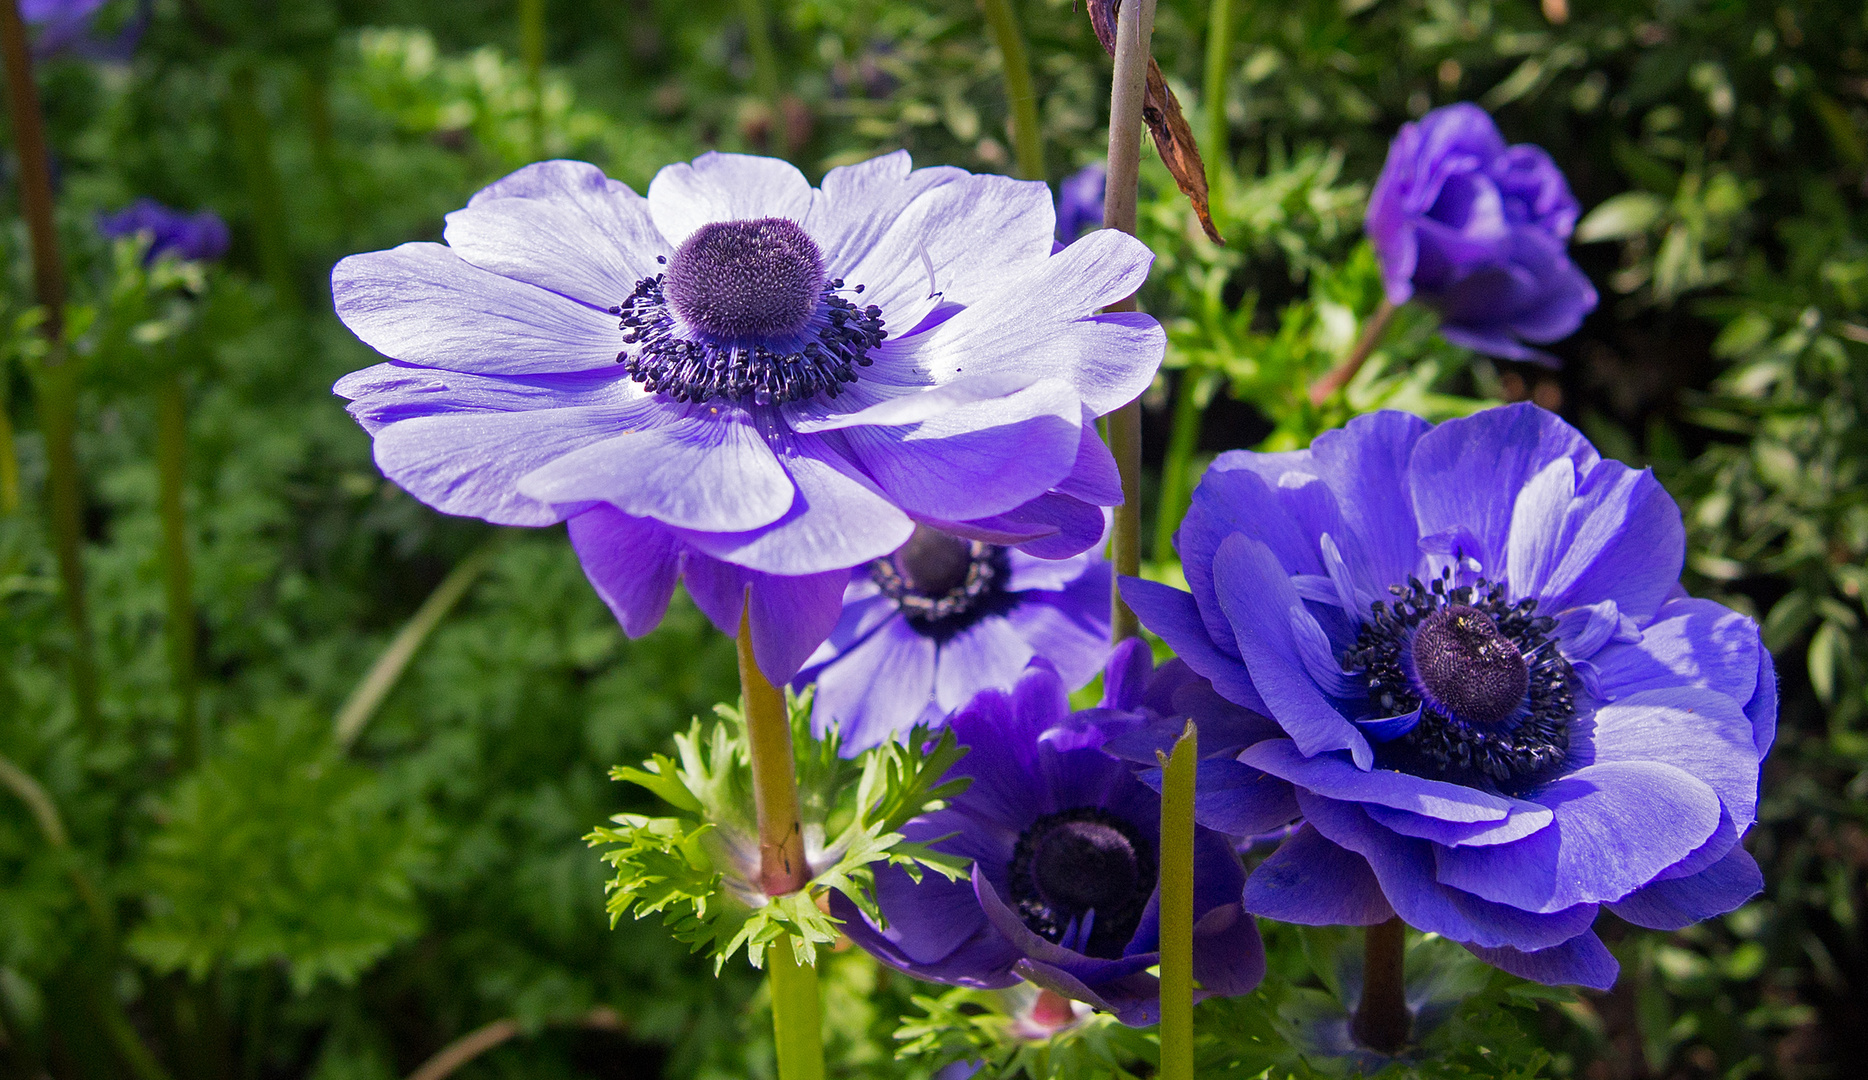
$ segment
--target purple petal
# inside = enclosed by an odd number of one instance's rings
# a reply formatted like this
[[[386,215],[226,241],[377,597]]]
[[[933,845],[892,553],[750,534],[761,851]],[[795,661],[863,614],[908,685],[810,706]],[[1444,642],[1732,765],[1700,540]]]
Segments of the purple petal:
[[[912,630],[903,618],[892,616],[886,623],[819,673],[813,711],[813,727],[820,735],[834,727],[840,733],[843,756],[852,756],[908,731],[914,724],[925,722],[934,700],[936,646],[933,640]]]
[[[1366,860],[1322,837],[1313,826],[1306,824],[1252,872],[1244,889],[1244,908],[1259,916],[1302,925],[1334,925],[1367,926],[1383,922],[1395,915]]]
[[[1088,574],[1066,593],[1040,592],[1021,596],[1017,605],[1004,618],[1034,653],[1050,662],[1070,689],[1080,688],[1094,677],[1108,655],[1109,613],[1109,585],[1111,572]]]
[[[1764,889],[1764,880],[1755,860],[1741,847],[1733,846],[1722,859],[1696,875],[1656,882],[1637,890],[1621,901],[1610,905],[1609,909],[1620,917],[1636,925],[1658,930],[1672,931],[1736,909]]]
[[[1102,990],[1104,985],[1145,970],[1158,962],[1158,953],[1147,952],[1112,960],[1086,956],[1040,937],[1026,926],[1018,914],[1009,907],[976,864],[972,877],[975,896],[993,928],[1029,959],[1037,961],[1078,980],[1093,991]]]
[[[847,571],[833,571],[811,575],[789,576],[753,572],[750,576],[749,609],[754,654],[760,669],[775,686],[787,684],[836,625],[840,615]]]
[[[1011,968],[1021,955],[987,924],[967,881],[949,882],[937,875],[925,874],[921,883],[915,885],[900,868],[888,867],[876,871],[877,898],[891,925],[887,931],[877,930],[842,892],[830,892],[830,914],[842,921],[844,932],[859,946],[882,962],[917,977],[955,985],[1002,989],[1018,982]],[[912,947],[917,955],[934,959],[918,960],[904,946]]]
[[[940,645],[935,682],[935,696],[939,710],[945,712],[959,707],[981,690],[989,688],[1010,688],[1035,654],[1030,646],[1004,618],[986,617]]]
[[[1290,739],[1263,741],[1245,749],[1239,756],[1240,761],[1330,799],[1360,803],[1372,803],[1432,819],[1462,824],[1503,822],[1514,812],[1535,812],[1537,806],[1457,784],[1420,777],[1387,769],[1362,770],[1335,754],[1308,756]]]
[[[1251,992],[1263,980],[1266,964],[1263,944],[1255,922],[1237,900],[1212,908],[1199,917],[1194,928],[1193,976],[1199,987],[1197,999],[1209,996],[1238,996]]]
[[[1619,970],[1618,964],[1594,932],[1589,932],[1550,948],[1529,953],[1510,948],[1487,948],[1465,943],[1465,947],[1480,959],[1511,974],[1547,985],[1578,985],[1604,991],[1614,986]]]
[[[1064,592],[1087,576],[1101,575],[1103,590],[1107,593],[1111,580],[1107,569],[1098,570],[1109,565],[1099,552],[1085,552],[1062,559],[1046,559],[1035,557],[1015,549],[1008,553],[1011,573],[1005,586],[1013,592],[1037,591]]]
[[[1676,687],[1668,689],[1640,691],[1596,711],[1590,743],[1593,762],[1661,762],[1678,768],[1710,786],[1742,831],[1755,820],[1759,768],[1751,721],[1731,698],[1717,692],[1691,687]]]
[[[1003,514],[939,526],[959,535],[1017,546],[1020,551],[1041,559],[1063,559],[1085,552],[1102,540],[1109,517],[1101,507],[1055,492],[1048,492]]]
[[[640,637],[657,626],[665,612],[681,569],[680,548],[669,531],[655,522],[628,516],[608,506],[599,506],[570,518],[568,528],[570,540],[588,579],[630,637]]]
[[[475,267],[440,244],[412,242],[390,250],[353,255],[338,263],[331,274],[336,314],[354,334],[382,354],[406,362],[458,371],[507,375],[613,369],[622,343],[614,316],[546,290]]]
[[[1100,506],[1115,506],[1123,501],[1120,477],[1113,455],[1099,435],[1092,418],[1080,427],[1078,454],[1069,474],[1057,487],[1058,493]]]
[[[774,217],[805,222],[815,196],[807,180],[794,166],[775,158],[709,152],[688,163],[674,163],[660,170],[650,185],[646,199],[655,224],[671,249],[677,247],[700,227],[709,223]]]
[[[1252,682],[1243,662],[1221,652],[1216,648],[1192,596],[1171,587],[1137,578],[1123,577],[1118,584],[1125,601],[1149,630],[1160,636],[1193,671],[1210,681],[1216,691],[1227,700],[1262,714],[1268,712],[1267,706]]]
[[[1509,536],[1509,577],[1514,597],[1536,595],[1550,611],[1612,599],[1624,613],[1642,622],[1656,613],[1677,582],[1684,557],[1684,530],[1677,505],[1648,471],[1635,471],[1616,461],[1601,461],[1588,470],[1571,499],[1566,490],[1571,476],[1568,462],[1551,462],[1520,494]],[[1535,571],[1529,580],[1519,562],[1520,554],[1534,556]],[[1529,514],[1526,522],[1517,521],[1517,513]]]
[[[1667,688],[1686,684],[1706,687],[1741,703],[1750,701],[1757,691],[1760,672],[1768,667],[1755,621],[1710,600],[1690,599],[1669,600],[1640,632],[1639,640],[1632,643],[1610,642],[1591,657],[1604,691],[1616,699],[1643,690]]]

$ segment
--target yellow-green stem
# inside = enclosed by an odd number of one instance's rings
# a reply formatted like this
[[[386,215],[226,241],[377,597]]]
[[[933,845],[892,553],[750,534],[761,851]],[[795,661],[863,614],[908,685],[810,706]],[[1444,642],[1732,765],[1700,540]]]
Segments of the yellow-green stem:
[[[1046,178],[1045,158],[1037,95],[1026,42],[1012,0],[978,0],[1001,54],[1004,78],[1011,119],[1011,132],[1017,173],[1022,179],[1041,180]]]
[[[18,511],[20,504],[20,479],[14,432],[10,412],[9,379],[10,373],[4,364],[0,364],[0,515],[10,515]]]
[[[228,119],[244,173],[251,224],[264,277],[277,295],[278,302],[292,310],[300,307],[300,298],[293,278],[282,183],[272,149],[270,125],[260,110],[258,73],[252,61],[244,61],[231,74]]]
[[[1375,312],[1370,315],[1349,354],[1337,366],[1313,383],[1309,391],[1311,404],[1320,406],[1352,380],[1377,346],[1398,308],[1384,296]]]
[[[1412,1022],[1405,999],[1405,927],[1398,916],[1366,929],[1362,995],[1351,1023],[1351,1033],[1361,1045],[1385,1054],[1395,1054],[1407,1044]]]
[[[1202,368],[1191,366],[1182,370],[1177,390],[1169,442],[1162,469],[1152,556],[1158,562],[1170,559],[1174,556],[1173,542],[1180,520],[1186,509],[1193,455],[1197,448],[1202,422],[1200,398],[1206,375]]]
[[[162,557],[167,611],[165,633],[178,712],[176,760],[185,769],[197,761],[200,739],[197,700],[195,615],[185,501],[187,444],[185,391],[180,371],[171,369],[157,388],[157,439],[158,501],[163,539]]]
[[[765,0],[739,0],[742,16],[746,24],[748,46],[753,55],[755,80],[758,93],[769,109],[768,148],[778,157],[788,157],[792,149],[789,144],[789,126],[785,111],[777,55],[771,32]]]
[[[1118,8],[1103,226],[1136,233],[1143,104],[1156,0],[1132,0]],[[1111,556],[1117,576],[1139,574],[1141,526],[1139,500],[1141,449],[1140,398],[1112,412],[1107,421],[1107,439],[1120,475],[1124,501],[1116,510],[1112,527]],[[1119,587],[1112,592],[1112,641],[1140,636],[1139,621],[1121,598]],[[1139,310],[1133,295],[1107,309],[1114,312]]]
[[[1161,1016],[1160,1031],[1160,1080],[1194,1080],[1193,1029],[1193,989],[1194,808],[1198,749],[1197,726],[1189,719],[1170,756],[1161,754],[1163,770],[1159,863],[1160,917],[1159,927]]]
[[[805,854],[799,818],[799,805],[791,727],[782,691],[768,680],[758,665],[754,651],[750,598],[743,611],[737,642],[739,670],[751,761],[754,799],[761,856],[760,884],[767,895],[776,896],[795,892],[805,887],[811,877]]]
[[[544,0],[520,0],[520,44],[530,98],[530,153],[535,160],[544,154],[544,118],[542,80],[545,46],[545,21]]]
[[[1206,106],[1206,130],[1203,141],[1203,156],[1207,165],[1209,187],[1217,191],[1223,183],[1227,165],[1231,159],[1229,148],[1229,125],[1226,113],[1226,101],[1232,39],[1231,16],[1233,0],[1210,0],[1203,92]]]
[[[76,372],[65,353],[63,320],[66,284],[58,239],[44,124],[24,25],[15,0],[0,0],[0,51],[5,59],[8,109],[14,133],[20,205],[27,224],[36,296],[44,315],[41,328],[48,343],[38,392],[38,409],[46,454],[51,525],[64,600],[73,635],[70,682],[80,727],[94,735],[98,728],[96,685],[82,558],[82,486],[75,447],[77,389]]]
[[[815,965],[798,963],[793,955],[793,939],[786,934],[770,944],[766,953],[772,999],[779,1080],[823,1080],[826,1072],[823,1048],[819,977]]]

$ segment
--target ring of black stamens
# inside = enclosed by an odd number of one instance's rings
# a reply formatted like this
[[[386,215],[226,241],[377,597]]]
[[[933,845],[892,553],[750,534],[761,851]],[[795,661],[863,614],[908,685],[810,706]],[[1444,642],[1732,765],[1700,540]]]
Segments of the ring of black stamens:
[[[908,543],[895,553],[873,561],[868,567],[872,579],[896,606],[911,628],[928,637],[945,641],[989,615],[1004,612],[1015,602],[1006,587],[1010,579],[1010,563],[1005,548],[957,537],[919,525]]]
[[[1575,708],[1573,673],[1551,636],[1557,620],[1535,614],[1536,599],[1507,603],[1503,586],[1482,580],[1474,585],[1451,587],[1449,573],[1428,586],[1411,577],[1407,586],[1391,586],[1392,602],[1374,602],[1344,665],[1366,677],[1371,715],[1386,717],[1421,709],[1420,722],[1402,737],[1375,745],[1377,765],[1413,774],[1508,792],[1524,789],[1545,778],[1566,760]],[[1450,606],[1463,606],[1485,615],[1525,662],[1527,680],[1523,703],[1509,714],[1475,719],[1457,716],[1425,700],[1413,677],[1410,649],[1422,624]]]
[[[665,274],[641,279],[628,299],[608,312],[619,316],[623,342],[631,346],[616,355],[626,372],[649,392],[664,394],[677,401],[698,402],[713,398],[761,404],[782,404],[805,400],[820,394],[835,398],[844,384],[857,380],[857,369],[873,363],[867,354],[887,337],[879,306],[860,308],[837,293],[846,287],[841,277],[826,281],[813,316],[791,343],[781,344],[744,340],[736,341],[684,335],[665,295]]]
[[[1157,861],[1155,849],[1147,834],[1122,819],[1098,807],[1081,807],[1042,816],[1019,835],[1008,871],[1012,902],[1027,927],[1048,941],[1059,942],[1080,930],[1086,914],[1095,911],[1088,941],[1073,941],[1077,952],[1101,958],[1119,958],[1135,932],[1156,885]]]

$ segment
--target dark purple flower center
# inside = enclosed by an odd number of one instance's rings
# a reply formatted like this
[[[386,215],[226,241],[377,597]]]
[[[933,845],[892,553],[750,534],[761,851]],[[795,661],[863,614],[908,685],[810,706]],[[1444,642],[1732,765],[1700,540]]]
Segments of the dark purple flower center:
[[[846,286],[841,278],[827,279],[820,250],[798,223],[778,218],[709,223],[689,237],[666,262],[667,272],[640,280],[629,298],[609,311],[619,316],[625,349],[616,358],[645,389],[682,401],[729,400],[737,403],[784,404],[823,395],[834,398],[871,361],[867,353],[886,337],[880,307],[861,308],[839,294]]]
[[[1012,601],[1005,587],[1010,568],[1004,549],[918,525],[907,543],[891,555],[870,563],[870,575],[885,595],[894,602],[911,627],[929,637],[948,638],[988,615],[1003,611]]]
[[[700,228],[681,245],[669,262],[664,285],[665,295],[689,326],[717,338],[770,342],[796,336],[814,312],[826,279],[819,248],[798,224],[780,217],[754,220],[711,223]]]
[[[1572,670],[1550,638],[1556,620],[1535,615],[1535,598],[1508,603],[1502,586],[1483,581],[1470,586],[1451,587],[1450,573],[1426,586],[1416,579],[1390,590],[1396,599],[1374,604],[1344,665],[1366,679],[1370,718],[1403,716],[1419,709],[1418,723],[1375,747],[1378,765],[1427,777],[1509,791],[1526,788],[1544,779],[1567,758],[1570,723],[1575,714]]]
[[[1042,816],[1020,835],[1008,872],[1012,898],[1026,926],[1042,937],[1092,957],[1119,958],[1134,934],[1156,882],[1157,867],[1153,847],[1134,825],[1098,807],[1082,807]]]
[[[1521,706],[1529,688],[1529,669],[1515,643],[1500,633],[1491,615],[1470,606],[1455,604],[1440,608],[1424,619],[1416,630],[1412,644],[1412,659],[1418,685],[1440,710],[1473,724],[1494,725],[1508,717]]]

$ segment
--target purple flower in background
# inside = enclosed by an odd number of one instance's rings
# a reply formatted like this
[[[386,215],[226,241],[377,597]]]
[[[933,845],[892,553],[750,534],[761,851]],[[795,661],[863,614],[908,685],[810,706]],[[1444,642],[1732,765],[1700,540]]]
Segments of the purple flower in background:
[[[1554,358],[1522,342],[1550,343],[1572,334],[1597,303],[1597,294],[1585,275],[1570,260],[1565,249],[1580,210],[1561,172],[1543,149],[1526,144],[1507,147],[1490,115],[1476,105],[1461,103],[1432,111],[1398,132],[1370,199],[1365,226],[1380,261],[1388,301],[1399,305],[1414,297],[1441,313],[1443,337],[1479,352],[1507,359],[1554,363]]]
[[[116,238],[146,233],[152,238],[144,257],[146,266],[169,254],[186,261],[216,260],[225,254],[230,242],[228,228],[218,215],[205,210],[190,214],[171,209],[145,197],[116,213],[98,217],[98,229],[105,237]]]
[[[393,361],[349,375],[335,387],[374,438],[383,473],[436,509],[516,526],[565,522],[591,581],[632,636],[656,626],[679,578],[720,629],[735,632],[750,588],[757,659],[769,678],[787,681],[838,622],[850,570],[900,549],[918,524],[1055,559],[1088,549],[1103,533],[1103,508],[1121,500],[1113,462],[1088,425],[1147,386],[1165,350],[1161,327],[1145,316],[1099,312],[1144,279],[1152,254],[1133,237],[1094,238],[1052,254],[1053,211],[1045,185],[939,167],[913,171],[905,151],[828,172],[819,190],[783,160],[717,153],[661,170],[644,197],[582,162],[539,162],[491,185],[447,218],[446,244],[420,243],[346,258],[332,273],[336,311],[350,329]]]
[[[1069,689],[1087,684],[1108,652],[1112,572],[1106,560],[1093,550],[1064,560],[1041,560],[1016,549],[969,540],[921,525],[901,549],[854,571],[845,592],[842,619],[796,680],[799,686],[816,681],[813,722],[819,736],[834,728],[841,734],[841,752],[852,756],[922,724],[932,727],[983,689],[1011,687],[1034,655],[1051,663]]]
[[[127,60],[131,56],[152,15],[153,0],[139,0],[136,10],[111,38],[100,40],[90,36],[94,18],[108,0],[18,0],[22,20],[39,28],[31,47],[34,57],[44,59],[64,52],[85,59],[118,61]]]
[[[1602,906],[1637,925],[1670,930],[1734,909],[1761,889],[1760,871],[1739,841],[1755,818],[1760,762],[1774,738],[1777,683],[1754,622],[1678,588],[1685,538],[1677,506],[1650,474],[1605,459],[1558,417],[1528,404],[1493,409],[1434,427],[1400,412],[1362,416],[1298,453],[1221,455],[1201,483],[1177,539],[1193,594],[1127,578],[1122,591],[1137,613],[1228,700],[1276,720],[1283,736],[1246,746],[1236,761],[1293,785],[1306,825],[1253,873],[1243,895],[1253,913],[1297,923],[1368,925],[1393,917],[1458,942],[1489,963],[1540,982],[1609,987],[1618,967],[1590,927]]]
[[[1158,962],[1157,848],[1160,798],[1133,776],[1129,765],[1101,751],[1104,738],[1132,727],[1145,681],[1133,678],[1133,647],[1112,657],[1104,709],[1070,716],[1064,685],[1049,666],[1035,661],[1011,691],[984,690],[950,720],[951,729],[971,751],[950,773],[974,781],[944,809],[917,818],[903,830],[913,840],[934,841],[933,848],[973,860],[971,881],[949,881],[929,873],[917,884],[896,867],[878,871],[876,895],[888,928],[872,925],[848,899],[833,893],[830,907],[855,942],[888,965],[930,981],[997,989],[1024,980],[1112,1013],[1125,1024],[1142,1025],[1159,1020],[1159,984],[1147,970]],[[1263,977],[1264,957],[1256,926],[1240,905],[1243,871],[1224,836],[1196,828],[1194,975],[1204,996],[1246,994]]]
[[[1058,189],[1056,233],[1057,240],[1067,245],[1087,232],[1100,229],[1104,215],[1104,195],[1106,184],[1106,166],[1099,161],[1082,168],[1061,182]]]

